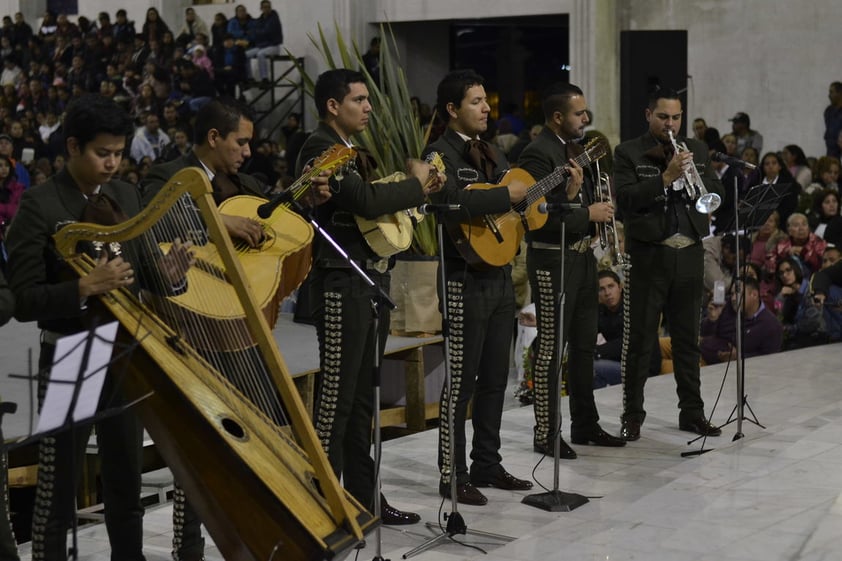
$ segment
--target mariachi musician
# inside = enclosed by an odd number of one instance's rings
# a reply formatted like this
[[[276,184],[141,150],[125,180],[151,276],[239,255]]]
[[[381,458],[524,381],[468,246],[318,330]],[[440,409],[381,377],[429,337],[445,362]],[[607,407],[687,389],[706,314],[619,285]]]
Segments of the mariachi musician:
[[[591,245],[594,223],[611,221],[614,211],[611,202],[596,202],[593,180],[573,159],[583,151],[578,143],[588,122],[587,103],[581,88],[567,83],[557,83],[546,90],[542,100],[545,122],[544,130],[522,152],[518,164],[539,181],[559,167],[567,166],[570,178],[547,197],[550,202],[579,203],[581,207],[563,213],[561,220],[552,216],[541,229],[527,232],[527,269],[537,313],[537,350],[534,364],[535,406],[534,450],[541,453],[552,454],[557,418],[558,375],[554,367],[558,357],[558,296],[563,280],[564,300],[563,336],[568,349],[568,382],[571,417],[571,439],[574,444],[609,446],[624,446],[626,442],[605,432],[598,423],[599,417],[593,396],[593,358],[597,335],[598,297],[597,264]],[[576,459],[577,453],[561,438],[561,459]],[[565,248],[561,247],[561,221],[565,224]],[[560,278],[562,251],[565,261],[565,279]]]
[[[440,495],[450,497],[451,477],[457,477],[457,501],[464,504],[483,505],[488,501],[476,486],[489,486],[513,490],[529,490],[532,482],[516,478],[502,467],[500,452],[500,426],[507,379],[515,304],[510,265],[478,269],[469,265],[450,240],[445,240],[446,290],[449,321],[452,396],[448,396],[446,386],[441,399],[439,449]],[[448,121],[448,127],[442,136],[426,148],[425,154],[440,153],[446,168],[447,182],[443,190],[432,198],[437,202],[460,204],[473,217],[506,212],[525,196],[526,185],[520,184],[477,190],[464,190],[468,184],[493,182],[508,168],[503,153],[478,138],[486,129],[490,110],[483,85],[483,78],[472,71],[465,70],[448,73],[437,87],[437,109]],[[472,396],[474,437],[471,455],[473,461],[469,474],[466,459],[465,421],[468,403]],[[448,398],[455,401],[454,434],[450,435]],[[450,457],[450,438],[454,438],[455,458]],[[443,287],[439,287],[439,301],[444,302]]]
[[[616,147],[614,165],[618,203],[625,220],[626,247],[631,259],[631,271],[626,283],[630,285],[630,298],[627,360],[624,366],[624,406],[621,435],[627,441],[637,440],[646,414],[644,408],[644,385],[648,376],[651,351],[655,343],[662,310],[666,310],[675,361],[675,376],[679,401],[679,429],[703,435],[718,436],[722,432],[706,419],[700,389],[700,317],[704,275],[702,238],[709,233],[709,216],[695,209],[695,199],[704,189],[722,196],[723,188],[711,167],[707,145],[694,139],[686,139],[685,151],[677,152],[675,138],[680,130],[683,106],[676,92],[660,89],[651,95],[645,113],[649,130],[640,137],[625,142]],[[701,185],[687,185],[686,177],[694,174]]]

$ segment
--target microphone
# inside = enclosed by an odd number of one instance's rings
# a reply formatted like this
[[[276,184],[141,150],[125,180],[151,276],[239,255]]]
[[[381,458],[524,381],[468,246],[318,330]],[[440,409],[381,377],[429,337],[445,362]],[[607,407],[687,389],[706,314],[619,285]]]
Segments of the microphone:
[[[561,212],[580,208],[583,206],[579,203],[540,203],[538,206],[538,212],[542,214],[546,214],[556,212]]]
[[[260,218],[265,219],[269,218],[275,209],[283,203],[286,202],[293,202],[291,191],[288,190],[277,194],[271,199],[269,201],[258,206],[257,213]]]
[[[746,161],[728,155],[720,152],[714,152],[711,156],[712,160],[724,163],[737,168],[747,168],[752,170],[756,169],[756,165]]]
[[[422,215],[427,215],[434,214],[437,212],[448,212],[462,210],[462,204],[445,204],[447,203],[438,204],[426,203],[416,208],[417,212]]]

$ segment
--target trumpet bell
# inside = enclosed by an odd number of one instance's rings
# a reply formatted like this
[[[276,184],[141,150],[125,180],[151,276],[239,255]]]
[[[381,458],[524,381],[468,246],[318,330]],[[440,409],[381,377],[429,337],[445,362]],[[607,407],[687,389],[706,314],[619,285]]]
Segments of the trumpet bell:
[[[715,193],[705,193],[698,198],[695,203],[695,207],[698,212],[708,214],[716,211],[721,206],[721,197]]]

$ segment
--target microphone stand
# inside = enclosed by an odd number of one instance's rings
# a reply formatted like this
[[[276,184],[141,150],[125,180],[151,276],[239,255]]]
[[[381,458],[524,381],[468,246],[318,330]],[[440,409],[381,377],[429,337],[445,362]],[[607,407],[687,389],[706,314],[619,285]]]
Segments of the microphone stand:
[[[569,512],[589,502],[588,498],[580,494],[563,492],[559,490],[561,424],[562,357],[564,346],[564,315],[566,295],[565,268],[566,236],[566,225],[562,218],[563,213],[583,206],[578,203],[560,203],[557,210],[548,210],[552,213],[557,213],[561,225],[560,244],[560,265],[559,290],[557,298],[558,322],[556,359],[555,364],[557,383],[555,387],[556,413],[554,421],[554,466],[553,489],[547,492],[530,494],[524,497],[521,503],[552,512]]]
[[[469,530],[462,516],[458,511],[457,480],[455,469],[455,402],[452,391],[453,385],[451,372],[448,300],[448,291],[445,271],[443,215],[449,209],[441,207],[434,208],[436,214],[439,263],[439,281],[442,287],[443,300],[442,311],[442,333],[444,344],[444,363],[448,397],[447,408],[448,413],[449,449],[450,490],[451,509],[450,513],[445,515],[447,522],[446,528],[437,535],[402,555],[404,560],[453,539],[456,534],[469,534],[509,542],[516,538],[477,530]],[[434,524],[427,521],[426,526],[431,529],[440,528],[440,524]]]
[[[740,291],[735,309],[736,317],[735,342],[736,356],[735,360],[737,373],[736,378],[737,401],[727,421],[718,428],[723,428],[733,422],[737,422],[736,433],[731,441],[735,441],[743,438],[742,423],[744,419],[751,421],[758,426],[766,429],[759,421],[747,401],[747,396],[745,392],[745,376],[744,365],[745,359],[742,346],[743,326],[743,306],[745,299],[745,282],[738,285],[732,281],[732,286]],[[737,177],[734,177],[734,233],[736,246],[735,257],[735,270],[734,277],[737,281],[742,275],[740,257],[740,239],[741,235],[739,213],[739,185]],[[682,453],[681,457],[700,455],[712,450],[703,448],[707,435],[701,435],[689,441],[688,445],[703,439],[702,448],[698,450]],[[747,406],[754,419],[748,419],[743,412]],[[727,301],[724,305],[730,305]]]
[[[372,381],[373,393],[373,414],[374,480],[373,515],[377,518],[381,518],[381,490],[380,463],[382,452],[380,402],[381,389],[380,385],[381,379],[380,334],[379,334],[381,306],[385,305],[389,310],[393,310],[397,307],[390,297],[348,254],[331,235],[326,232],[316,220],[312,213],[297,201],[290,198],[276,197],[277,203],[288,201],[293,209],[307,220],[324,241],[326,241],[369,287],[372,291],[371,308],[375,339],[375,356]],[[374,561],[389,561],[382,557],[382,544],[381,527],[379,523],[375,529],[376,540]],[[278,204],[263,203],[269,206],[264,208],[274,209]]]

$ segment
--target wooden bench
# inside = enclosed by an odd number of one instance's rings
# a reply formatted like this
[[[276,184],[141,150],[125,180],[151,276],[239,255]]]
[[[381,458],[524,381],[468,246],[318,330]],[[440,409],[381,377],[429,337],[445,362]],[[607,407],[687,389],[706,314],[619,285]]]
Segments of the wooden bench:
[[[442,346],[442,336],[436,336],[423,338],[391,336],[387,340],[384,355],[384,365],[386,360],[395,360],[403,362],[406,406],[381,409],[381,426],[395,426],[405,424],[409,430],[419,431],[426,429],[426,420],[438,416],[437,403],[426,404],[425,376],[430,365],[425,365],[424,354],[424,347],[432,345]],[[282,314],[273,331],[273,334],[290,372],[309,412],[313,414],[315,380],[319,373],[319,356],[316,330],[314,326],[292,322],[292,314]]]

